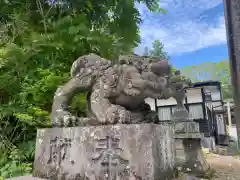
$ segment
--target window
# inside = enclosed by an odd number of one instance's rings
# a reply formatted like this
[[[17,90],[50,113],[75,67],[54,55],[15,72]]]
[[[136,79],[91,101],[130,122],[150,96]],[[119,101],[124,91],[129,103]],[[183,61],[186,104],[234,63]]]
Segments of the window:
[[[205,101],[207,102],[212,101],[212,96],[210,91],[209,93],[205,93]]]
[[[224,121],[223,116],[222,114],[217,114],[216,117],[218,132],[218,134],[223,135],[227,134],[226,133],[225,130],[225,125]]]
[[[171,110],[172,115],[175,111],[177,107],[178,106],[173,106],[172,105]],[[186,105],[185,106],[185,107],[188,112]]]
[[[198,103],[203,101],[202,99],[202,95],[201,88],[196,88],[194,89],[190,89],[186,90],[186,95],[188,104],[189,103]]]
[[[203,108],[201,104],[195,104],[193,105],[189,105],[189,112],[190,116],[194,119],[203,119],[204,117],[203,112]]]
[[[171,120],[171,112],[170,107],[159,107],[158,110],[158,114],[160,122],[161,121]]]
[[[173,106],[171,109],[172,114],[173,114],[176,108],[176,106]]]

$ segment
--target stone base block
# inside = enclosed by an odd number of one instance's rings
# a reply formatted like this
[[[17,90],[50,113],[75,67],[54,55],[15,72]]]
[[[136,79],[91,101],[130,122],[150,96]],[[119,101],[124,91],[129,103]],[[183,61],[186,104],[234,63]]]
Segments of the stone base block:
[[[46,180],[48,179],[44,179],[30,176],[19,176],[21,177],[17,177],[6,179],[7,180]]]
[[[198,123],[191,121],[186,122],[186,121],[184,122],[175,122],[175,131],[177,134],[180,133],[185,133],[183,134],[192,133],[198,133],[200,132],[199,125]]]
[[[194,173],[199,174],[203,173],[208,170],[209,167],[206,161],[203,153],[201,144],[201,140],[204,136],[199,130],[199,124],[195,122],[191,121],[187,122],[186,121],[184,122],[176,122],[175,125],[175,137],[176,157],[176,165],[179,166],[183,167],[185,170],[189,170]]]
[[[180,134],[175,134],[174,138],[175,136],[175,139],[200,139],[205,136],[201,133],[190,133],[182,134],[184,133]]]
[[[189,115],[189,112],[185,109],[187,108],[177,106],[176,107],[173,113],[173,119],[177,122],[192,121],[192,119]]]
[[[193,173],[197,174],[201,174],[205,172],[209,169],[209,165],[208,165],[203,153],[201,145],[201,139],[183,139],[182,142],[183,147],[183,151],[179,150],[181,149],[176,149],[176,155],[177,153],[176,160],[176,166],[180,166],[184,168],[185,170],[189,170]]]
[[[54,180],[80,180],[84,179],[89,180],[115,180],[119,179],[123,180],[127,180],[131,179],[136,180],[167,180],[172,178],[174,169],[174,160],[175,156],[174,147],[173,129],[168,125],[144,124],[133,124],[129,125],[117,125],[81,127],[44,129],[38,130],[37,137],[36,149],[34,167],[34,176]]]

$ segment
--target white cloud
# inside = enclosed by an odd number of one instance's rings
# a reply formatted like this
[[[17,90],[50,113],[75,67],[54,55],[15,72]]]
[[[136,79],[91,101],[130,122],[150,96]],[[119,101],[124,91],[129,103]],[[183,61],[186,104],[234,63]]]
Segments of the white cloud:
[[[160,3],[161,7],[166,8],[172,8],[179,9],[179,7],[183,9],[186,8],[190,9],[189,8],[200,9],[208,9],[216,6],[222,3],[222,0],[160,0]]]
[[[220,17],[216,20],[209,19],[212,22],[201,21],[198,16],[210,9],[222,3],[222,0],[174,0],[161,0],[165,4],[161,6],[168,10],[169,8],[168,15],[155,14],[149,13],[143,5],[139,5],[140,11],[144,20],[140,27],[140,33],[142,38],[142,42],[140,46],[136,50],[137,53],[142,53],[145,46],[150,47],[153,41],[157,39],[163,42],[165,46],[165,50],[171,55],[177,55],[182,53],[195,51],[204,48],[215,45],[226,44],[226,31],[224,17],[222,12]],[[175,3],[178,2],[178,4],[174,6]],[[184,3],[188,5],[188,7],[185,6]]]

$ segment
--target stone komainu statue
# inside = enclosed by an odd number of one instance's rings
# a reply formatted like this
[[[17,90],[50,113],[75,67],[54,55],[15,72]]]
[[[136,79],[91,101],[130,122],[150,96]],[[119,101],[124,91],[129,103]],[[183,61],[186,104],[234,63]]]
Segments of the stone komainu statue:
[[[167,61],[160,61],[159,59],[137,56],[138,55],[122,56],[119,59],[119,64],[114,65],[108,60],[102,58],[94,54],[89,54],[78,58],[73,64],[71,70],[71,79],[63,86],[58,88],[55,94],[52,109],[52,122],[54,127],[61,127],[87,125],[115,124],[118,123],[132,123],[157,122],[157,116],[150,116],[152,113],[148,104],[146,104],[144,100],[149,97],[150,98],[167,99],[172,96],[173,96],[174,88],[170,88],[169,83],[170,67]],[[84,118],[72,116],[68,111],[68,104],[74,95],[82,92],[88,92],[87,99],[87,109],[88,117]]]

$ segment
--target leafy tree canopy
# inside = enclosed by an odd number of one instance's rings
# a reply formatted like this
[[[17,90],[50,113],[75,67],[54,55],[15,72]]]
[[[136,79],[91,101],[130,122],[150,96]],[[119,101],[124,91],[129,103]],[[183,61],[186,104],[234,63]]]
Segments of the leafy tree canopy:
[[[152,45],[152,50],[150,50],[150,55],[154,57],[160,57],[158,58],[168,60],[169,58],[169,57],[165,51],[164,52],[164,47],[163,42],[162,44],[159,40],[155,40]]]
[[[34,155],[34,148],[36,132],[36,128],[50,126],[50,115],[53,96],[58,86],[66,82],[69,77],[69,71],[72,63],[78,57],[92,52],[109,59],[116,59],[120,54],[132,52],[134,47],[140,42],[138,25],[141,21],[140,15],[134,4],[137,3],[144,3],[152,11],[163,11],[158,5],[159,0],[100,0],[96,1],[86,0],[0,0],[0,111],[0,176],[5,177],[11,177],[23,175],[31,172]],[[85,94],[81,94],[73,100],[70,106],[71,111],[79,116],[85,113],[85,104],[84,100]]]

